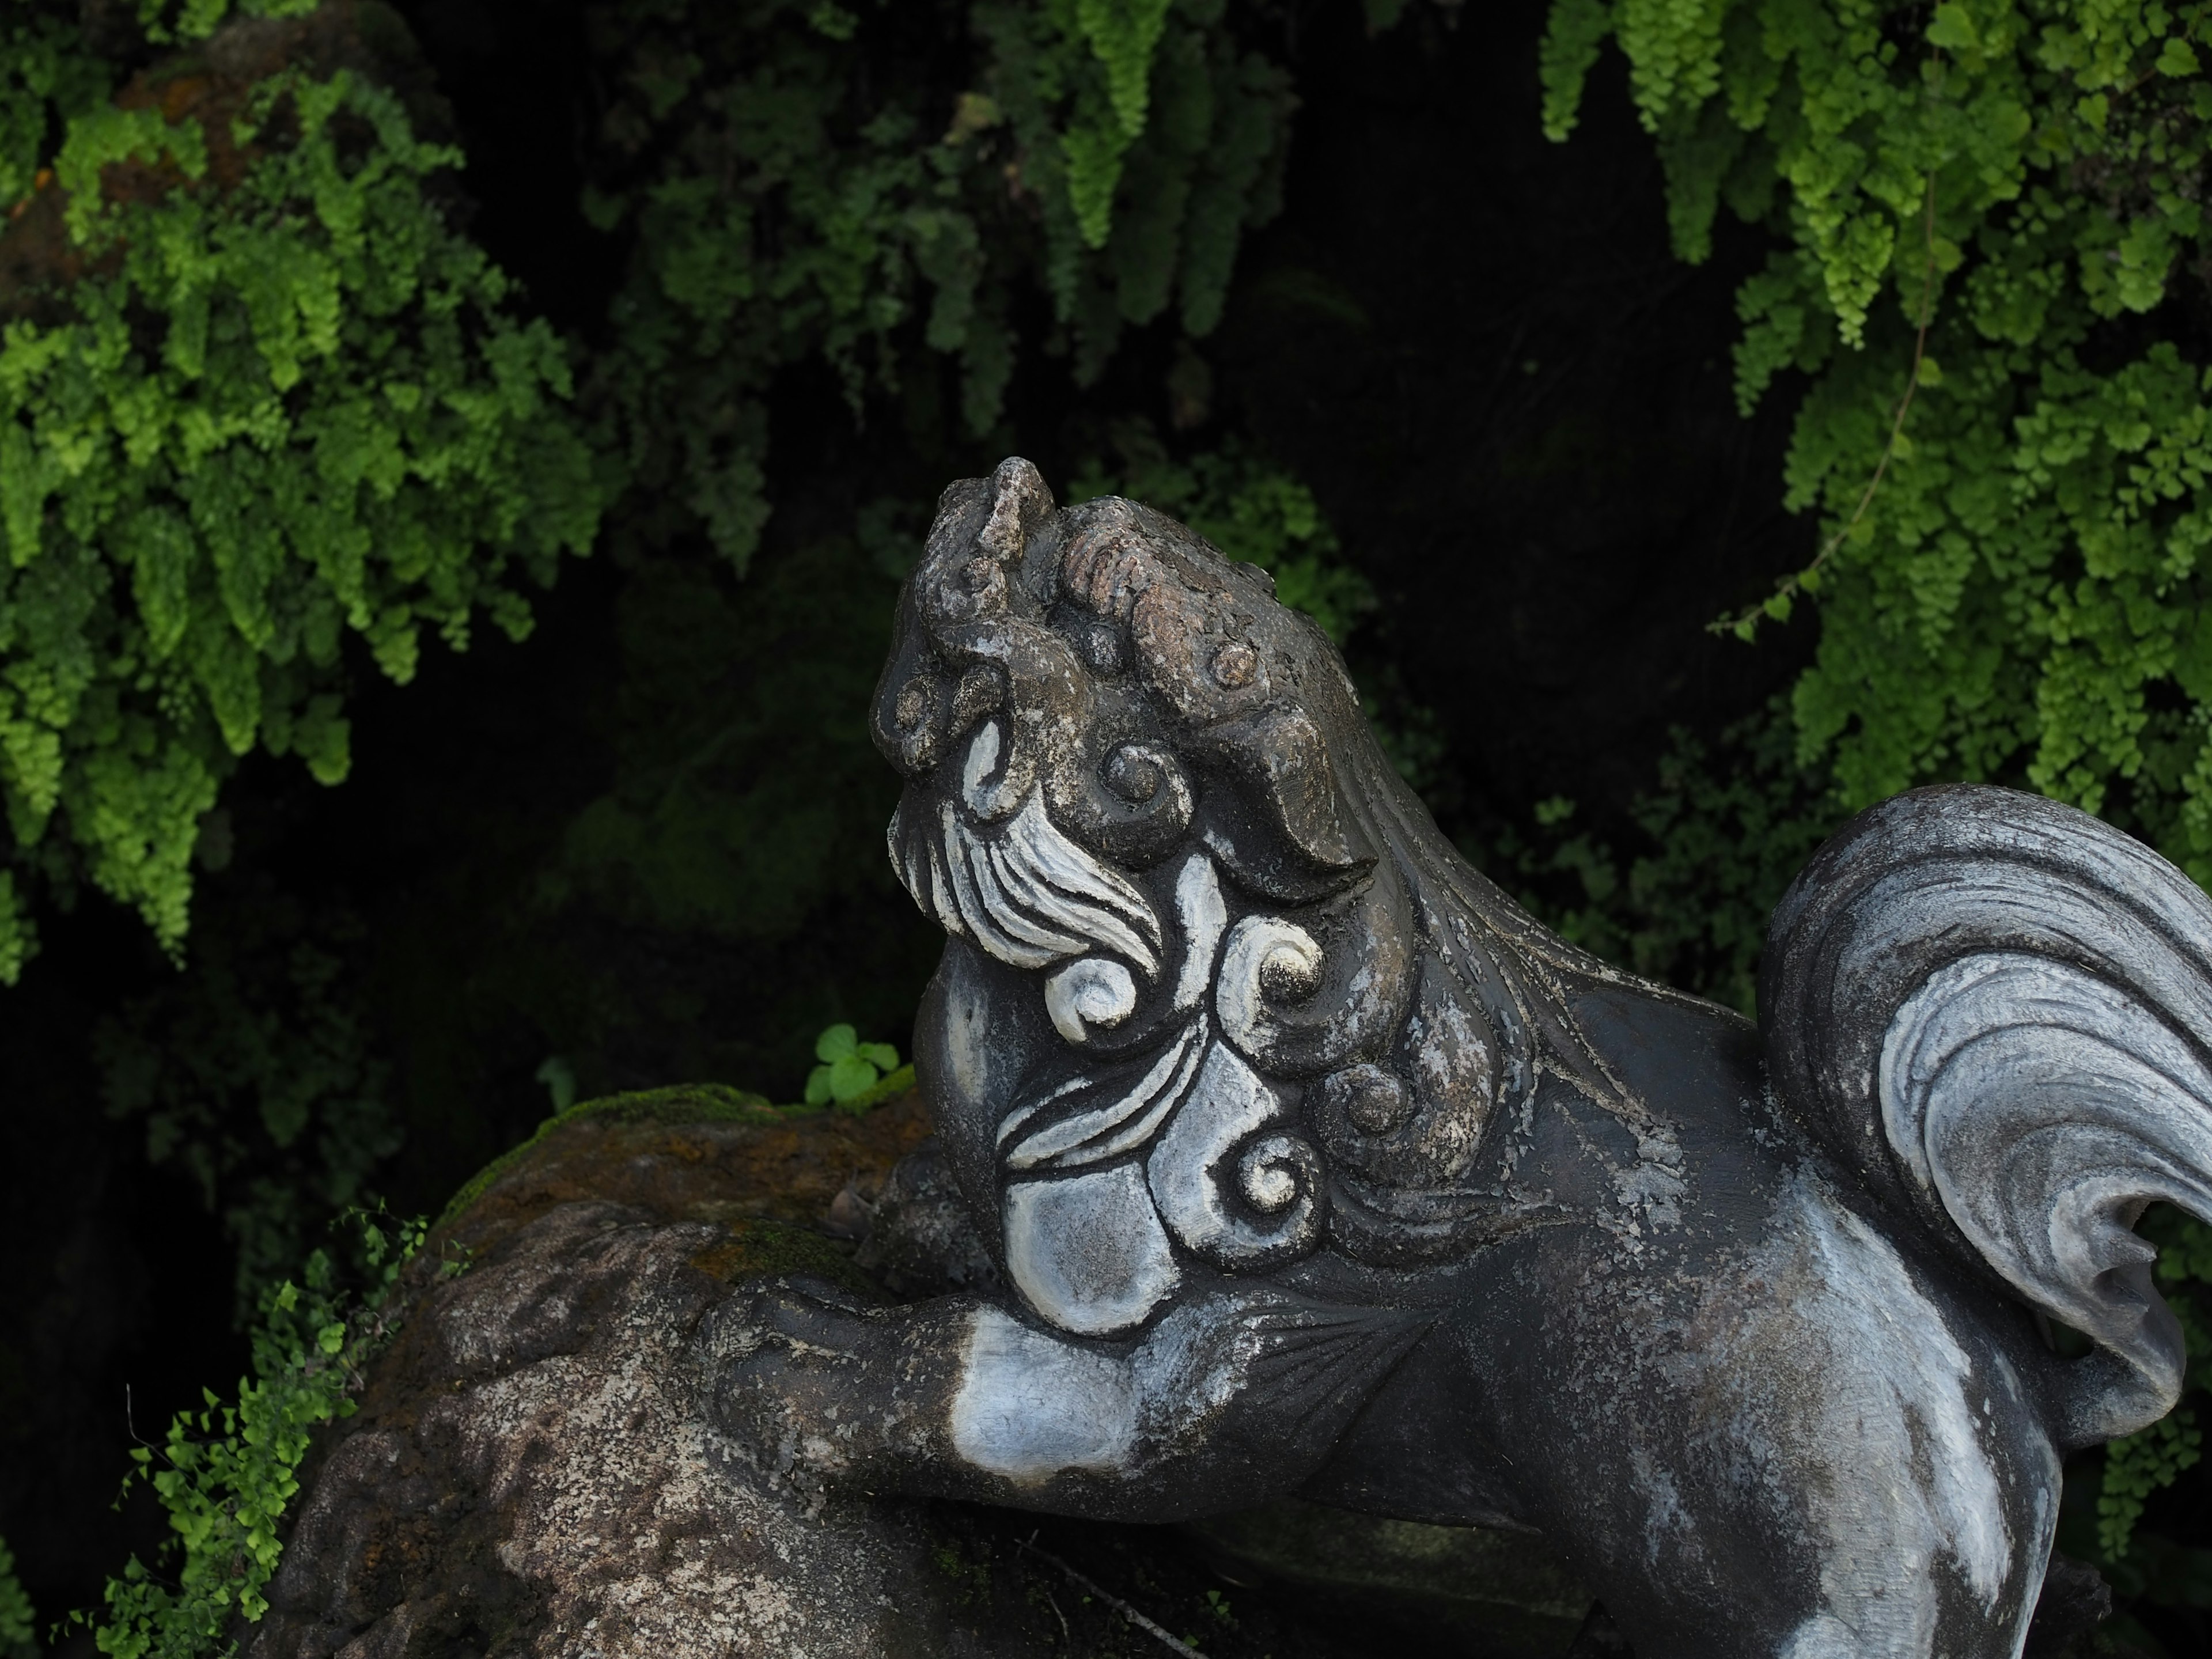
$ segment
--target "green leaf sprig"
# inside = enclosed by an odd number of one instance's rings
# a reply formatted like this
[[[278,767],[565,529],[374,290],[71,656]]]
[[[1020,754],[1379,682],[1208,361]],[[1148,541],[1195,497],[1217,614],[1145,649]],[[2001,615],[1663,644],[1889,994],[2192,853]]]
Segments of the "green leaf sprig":
[[[817,1039],[814,1054],[820,1063],[809,1073],[804,1100],[810,1106],[847,1103],[867,1093],[900,1065],[896,1049],[891,1044],[859,1042],[855,1028],[843,1022],[827,1028]]]

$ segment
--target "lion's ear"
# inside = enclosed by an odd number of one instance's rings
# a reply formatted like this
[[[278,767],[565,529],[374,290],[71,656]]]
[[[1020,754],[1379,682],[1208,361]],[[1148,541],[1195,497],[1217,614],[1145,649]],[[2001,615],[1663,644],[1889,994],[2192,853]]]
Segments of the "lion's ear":
[[[1055,504],[1050,491],[1036,466],[1023,457],[1008,457],[999,465],[988,483],[992,492],[992,507],[976,537],[983,551],[1006,563],[1019,561],[1029,540],[1052,518]]]
[[[1276,831],[1310,864],[1329,872],[1346,871],[1365,861],[1364,850],[1352,845],[1338,808],[1338,781],[1324,736],[1308,714],[1299,708],[1276,705],[1211,726],[1200,734],[1202,742],[1233,772]]]

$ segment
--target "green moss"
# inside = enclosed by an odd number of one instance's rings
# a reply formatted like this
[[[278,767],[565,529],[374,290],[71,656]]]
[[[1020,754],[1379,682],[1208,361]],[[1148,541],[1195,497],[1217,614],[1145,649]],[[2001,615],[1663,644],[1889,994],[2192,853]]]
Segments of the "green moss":
[[[958,1537],[948,1534],[931,1555],[933,1565],[957,1589],[958,1601],[965,1607],[989,1601],[993,1586],[991,1546],[983,1539]]]
[[[460,1187],[435,1224],[441,1229],[460,1216],[500,1179],[548,1138],[570,1124],[600,1118],[615,1123],[774,1122],[780,1115],[764,1097],[722,1085],[678,1085],[656,1090],[623,1093],[579,1103],[544,1121],[529,1139],[500,1155]]]
[[[881,1301],[884,1291],[856,1266],[848,1251],[833,1240],[805,1228],[761,1218],[731,1224],[728,1238],[691,1258],[691,1265],[726,1282],[785,1276],[808,1276],[823,1279],[868,1300]]]
[[[910,1063],[884,1079],[877,1087],[852,1100],[831,1106],[775,1105],[763,1096],[720,1084],[682,1085],[605,1097],[579,1103],[545,1120],[530,1138],[493,1160],[457,1191],[437,1221],[441,1228],[454,1221],[539,1145],[564,1127],[586,1121],[603,1121],[617,1125],[726,1123],[774,1125],[793,1118],[823,1115],[833,1111],[858,1115],[914,1088],[916,1078]]]
[[[776,1109],[762,1096],[720,1084],[674,1085],[659,1089],[623,1093],[581,1103],[545,1121],[530,1145],[564,1126],[581,1121],[601,1121],[620,1124],[682,1124],[708,1122],[754,1122],[775,1121]]]

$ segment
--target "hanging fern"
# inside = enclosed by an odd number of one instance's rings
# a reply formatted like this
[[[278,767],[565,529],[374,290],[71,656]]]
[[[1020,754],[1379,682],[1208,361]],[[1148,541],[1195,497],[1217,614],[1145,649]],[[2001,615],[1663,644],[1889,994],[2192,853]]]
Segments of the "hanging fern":
[[[458,153],[420,138],[398,97],[347,67],[319,73],[312,60],[336,41],[360,57],[349,8],[328,6],[313,17],[141,74],[114,94],[52,15],[16,7],[0,36],[0,179],[22,190],[0,246],[0,789],[15,847],[15,869],[0,872],[0,980],[13,981],[33,944],[18,874],[37,872],[66,893],[80,877],[137,909],[172,953],[185,938],[198,827],[238,759],[254,750],[298,757],[325,783],[349,769],[340,644],[355,634],[392,679],[412,675],[425,627],[460,648],[480,613],[517,638],[531,625],[520,578],[548,584],[558,554],[590,546],[603,493],[569,412],[567,352],[544,325],[514,318],[507,279],[447,224],[440,198]],[[195,0],[181,9],[145,8],[155,40],[207,35],[225,9]]]
[[[1743,635],[1808,593],[1823,599],[1822,644],[1793,704],[1803,758],[1831,764],[1846,806],[1938,777],[2010,778],[2113,817],[2212,881],[2212,634],[2199,627],[2212,512],[2204,345],[2166,299],[2203,287],[2206,226],[2196,197],[2207,165],[2212,87],[2203,71],[2212,8],[2079,0],[1957,0],[1929,9],[1880,0],[1710,0],[1700,5],[1568,0],[1555,9],[1544,63],[1550,131],[1565,135],[1598,43],[1610,35],[1630,58],[1634,96],[1664,161],[1677,250],[1702,258],[1721,205],[1771,227],[1782,246],[1741,291],[1738,384],[1747,408],[1789,370],[1810,376],[1788,460],[1789,501],[1825,519],[1817,555],[1735,625]]]
[[[1042,287],[1072,342],[1078,382],[1095,380],[1127,324],[1146,325],[1176,305],[1184,331],[1202,337],[1218,324],[1241,233],[1276,212],[1291,100],[1286,72],[1240,42],[1222,0],[975,0],[963,44],[934,17],[878,8],[863,15],[784,0],[708,8],[617,0],[593,11],[593,33],[617,92],[600,126],[605,156],[583,204],[595,225],[634,237],[630,272],[613,312],[617,333],[598,382],[612,444],[624,453],[639,483],[629,533],[652,545],[696,526],[742,569],[767,518],[768,384],[781,367],[818,357],[833,367],[854,409],[942,363],[957,373],[958,421],[977,437],[996,427],[1018,349],[1012,309],[1024,288]]]

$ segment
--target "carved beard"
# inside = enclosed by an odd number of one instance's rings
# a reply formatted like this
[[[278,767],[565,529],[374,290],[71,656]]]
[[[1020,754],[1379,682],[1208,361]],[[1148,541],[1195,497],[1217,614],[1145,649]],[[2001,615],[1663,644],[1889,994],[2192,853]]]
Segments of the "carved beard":
[[[999,833],[987,836],[969,818],[986,823],[1002,768],[1001,725],[994,718],[975,729],[963,763],[959,799],[940,798],[934,823],[906,823],[907,809],[921,792],[909,792],[888,830],[891,860],[916,903],[952,934],[968,939],[1010,967],[1034,971],[1097,948],[1124,958],[1152,981],[1159,973],[1160,924],[1152,905],[1139,890],[1054,825],[1036,788],[1027,791]]]
[[[1049,969],[1041,991],[1054,1030],[1091,1065],[1015,1106],[997,1126],[1009,1275],[1037,1312],[1063,1329],[1107,1335],[1140,1323],[1182,1281],[1174,1244],[1217,1266],[1252,1271],[1306,1253],[1322,1238],[1324,1185],[1319,1154],[1295,1127],[1296,1096],[1259,1073],[1223,1036],[1222,1021],[1252,1023],[1262,988],[1318,966],[1319,946],[1291,924],[1248,917],[1233,931],[1213,859],[1193,849],[1176,869],[1172,938],[1146,894],[1055,826],[1034,787],[1011,809],[999,789],[1004,741],[995,719],[977,728],[963,758],[957,796],[912,790],[889,828],[892,861],[920,907],[994,959],[1027,973]],[[1139,1030],[1128,1029],[1140,1003],[1139,983],[1159,994]],[[1135,1048],[1140,1057],[1116,1065],[1109,1051]],[[1171,943],[1178,957],[1166,983],[1163,957]]]

